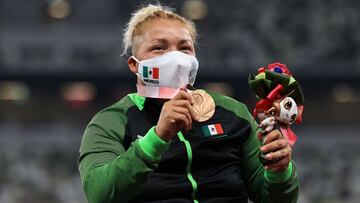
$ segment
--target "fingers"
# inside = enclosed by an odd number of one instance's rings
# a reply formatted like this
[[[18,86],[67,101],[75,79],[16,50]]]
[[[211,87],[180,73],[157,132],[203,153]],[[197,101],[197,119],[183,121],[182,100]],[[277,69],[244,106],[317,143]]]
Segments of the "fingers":
[[[156,128],[156,132],[159,137],[165,140],[171,140],[175,136],[178,131],[183,130],[189,131],[192,127],[192,117],[193,111],[192,107],[193,101],[190,94],[184,91],[179,91],[179,93],[174,96],[174,98],[164,103],[159,118]]]
[[[172,110],[168,112],[166,120],[170,123],[171,126],[168,127],[172,128],[177,129],[176,132],[181,129],[187,130],[187,131],[191,129],[191,120],[190,115],[185,112],[186,110],[187,109],[182,110],[181,106],[179,109],[175,108],[172,108]]]
[[[181,107],[177,107],[177,106],[173,108],[173,111],[179,113],[183,115],[185,115],[186,119],[186,124],[185,129],[188,131],[192,129],[192,119],[190,114],[187,108]]]
[[[272,152],[265,155],[265,158],[270,161],[269,164],[265,165],[265,169],[268,170],[270,170],[274,172],[281,172],[285,170],[286,170],[287,167],[291,160],[291,149],[288,145],[288,147],[282,149],[275,152]]]
[[[192,106],[194,103],[193,99],[189,93],[185,91],[179,91],[179,93],[175,95],[172,99],[175,103],[174,104],[181,106],[183,106],[187,108],[190,113],[191,117],[196,120],[198,120],[197,116],[195,112],[192,107]]]
[[[264,139],[264,144],[260,149],[263,154],[265,154],[265,159],[269,160],[271,162],[265,166],[265,169],[267,169],[275,172],[279,172],[284,171],[287,167],[291,159],[291,156],[292,150],[288,142],[282,135],[278,130],[274,130],[270,132],[269,132]]]
[[[267,153],[276,151],[287,147],[288,145],[288,144],[287,140],[283,139],[278,139],[270,143],[266,144],[259,149],[265,154]]]
[[[265,169],[270,170],[276,172],[281,172],[287,169],[288,166],[290,162],[290,158],[286,158],[282,159],[276,162],[272,163],[269,164],[265,166]]]
[[[184,91],[180,91],[171,99],[174,100],[187,100],[189,101],[192,106],[194,102],[193,99],[190,94]]]
[[[190,114],[193,119],[198,120],[199,120],[198,116],[195,112],[192,106],[188,105],[187,108],[188,109]]]
[[[268,153],[265,156],[265,158],[270,161],[275,161],[286,158],[287,157],[291,157],[291,149],[289,145],[288,147],[286,147],[276,151]]]
[[[182,113],[174,113],[173,116],[176,121],[176,124],[179,125],[180,125],[180,129],[184,129],[184,130],[188,131],[190,130],[190,126],[191,126],[189,121],[186,115]]]
[[[272,130],[274,131],[270,131],[266,136],[263,141],[264,146],[265,145],[274,141],[275,140],[283,138],[283,137],[279,130]]]
[[[174,102],[174,105],[179,106],[181,106],[187,108],[188,111],[193,119],[198,120],[197,115],[193,109],[192,104],[187,100],[177,100],[172,102]]]
[[[192,129],[192,119],[193,117],[197,118],[193,111],[192,107],[189,101],[187,100],[171,100],[165,103],[163,108],[167,109],[168,113],[167,113],[169,117],[174,118],[177,123],[177,126],[181,128],[180,129],[188,131]]]

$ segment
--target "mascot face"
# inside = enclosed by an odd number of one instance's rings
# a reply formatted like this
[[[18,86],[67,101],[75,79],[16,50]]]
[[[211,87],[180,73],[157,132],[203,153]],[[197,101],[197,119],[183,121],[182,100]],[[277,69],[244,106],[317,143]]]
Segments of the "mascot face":
[[[276,105],[274,106],[278,106],[279,112],[277,119],[281,124],[288,126],[295,122],[296,119],[298,114],[298,108],[296,102],[290,97],[286,97],[283,99]]]

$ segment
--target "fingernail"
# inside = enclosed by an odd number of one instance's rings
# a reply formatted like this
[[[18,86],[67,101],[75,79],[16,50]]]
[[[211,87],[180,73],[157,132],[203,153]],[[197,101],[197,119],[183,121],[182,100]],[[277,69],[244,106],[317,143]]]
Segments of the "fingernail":
[[[269,169],[269,166],[265,166],[265,169]]]
[[[270,159],[271,157],[270,153],[269,155],[268,153],[265,157],[266,159]]]
[[[265,147],[261,147],[260,149],[261,151],[265,151],[266,148]]]

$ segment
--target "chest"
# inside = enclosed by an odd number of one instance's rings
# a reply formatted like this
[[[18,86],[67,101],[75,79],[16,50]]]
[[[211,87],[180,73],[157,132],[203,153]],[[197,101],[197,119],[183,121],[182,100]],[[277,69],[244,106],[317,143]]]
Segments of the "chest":
[[[184,140],[187,142],[192,152],[192,158],[202,165],[211,163],[211,161],[219,163],[229,161],[234,161],[240,156],[242,144],[250,136],[251,130],[250,124],[245,120],[237,116],[232,112],[217,106],[216,108],[214,116],[210,119],[204,122],[193,122],[193,126],[191,131],[182,131],[181,136],[175,136],[171,143],[169,150],[163,155],[163,160],[172,163],[186,163],[188,158],[187,151],[188,150]],[[156,125],[158,121],[158,116],[152,115],[145,111],[135,110],[128,112],[128,123],[126,127],[125,138],[128,145],[140,136],[144,136],[150,128]]]

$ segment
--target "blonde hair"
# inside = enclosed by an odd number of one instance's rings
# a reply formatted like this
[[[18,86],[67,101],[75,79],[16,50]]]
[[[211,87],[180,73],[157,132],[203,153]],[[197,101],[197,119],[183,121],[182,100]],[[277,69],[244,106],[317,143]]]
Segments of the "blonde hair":
[[[195,45],[196,39],[197,34],[195,25],[192,21],[185,18],[175,13],[172,8],[160,5],[161,4],[154,5],[150,4],[134,12],[126,27],[124,31],[123,38],[123,50],[122,55],[125,55],[130,48],[132,48],[132,52],[134,52],[134,38],[142,34],[143,32],[144,25],[147,23],[157,19],[163,19],[176,20],[182,22],[186,27],[190,33],[190,34]]]

